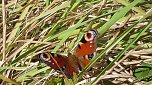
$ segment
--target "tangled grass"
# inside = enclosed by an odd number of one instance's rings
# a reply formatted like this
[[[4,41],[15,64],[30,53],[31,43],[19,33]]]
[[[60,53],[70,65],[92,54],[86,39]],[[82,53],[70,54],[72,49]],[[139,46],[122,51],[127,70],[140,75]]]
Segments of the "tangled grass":
[[[152,82],[152,48],[152,38],[151,34],[152,22],[152,10],[151,8],[152,4],[152,0],[136,0],[132,1],[126,0],[102,0],[104,1],[98,0],[44,0],[3,0],[7,2],[5,2],[5,8],[3,3],[1,3],[0,14],[1,19],[0,20],[0,60],[1,58],[0,65],[1,65],[0,70],[1,74],[0,75],[1,83],[6,85],[10,83],[20,85],[18,84],[28,85],[42,85],[40,84],[49,85],[63,84],[68,85],[75,84],[77,85],[85,83],[86,84],[98,84],[102,85],[117,84],[133,84],[142,85],[140,84],[150,85]],[[97,41],[97,54],[91,62],[85,69],[72,79],[66,79],[46,65],[39,62],[37,58],[39,54],[44,52],[49,51],[63,55],[68,53],[80,39],[85,31],[91,30],[89,29],[96,29],[99,33]],[[88,81],[83,77],[89,67],[94,67],[90,74],[91,76]]]

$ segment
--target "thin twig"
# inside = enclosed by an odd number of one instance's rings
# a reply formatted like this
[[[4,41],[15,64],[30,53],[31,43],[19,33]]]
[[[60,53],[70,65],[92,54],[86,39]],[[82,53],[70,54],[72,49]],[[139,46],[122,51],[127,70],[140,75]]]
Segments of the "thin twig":
[[[5,52],[6,48],[6,13],[5,4],[5,0],[2,0],[2,12],[3,16],[2,14],[3,18],[3,55],[2,62],[6,61],[5,60],[5,58],[6,50]]]

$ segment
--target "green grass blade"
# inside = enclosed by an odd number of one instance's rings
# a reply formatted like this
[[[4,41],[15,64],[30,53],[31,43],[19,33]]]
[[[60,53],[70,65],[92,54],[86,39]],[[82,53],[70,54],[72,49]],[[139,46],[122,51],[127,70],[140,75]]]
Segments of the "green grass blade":
[[[75,1],[77,2],[73,2],[71,1],[70,5],[72,6],[62,15],[60,20],[57,22],[56,23],[51,29],[46,36],[47,39],[49,36],[53,36],[52,35],[55,31],[60,25],[61,23],[60,22],[67,17],[68,14],[79,5],[80,1],[78,0]]]
[[[36,21],[45,17],[47,17],[47,16],[56,12],[59,10],[63,9],[70,6],[70,2],[63,2],[61,5],[57,6],[52,9],[42,13],[34,19],[25,25],[19,33],[19,34],[20,35],[16,36],[16,40],[20,37],[23,31],[27,29],[29,25],[30,25]]]
[[[70,6],[70,2],[66,1],[67,2],[63,2],[61,5],[57,6],[56,7],[52,9],[42,13],[32,21],[30,22],[33,22],[37,20],[45,17],[56,12],[57,11]]]
[[[145,13],[144,10],[143,10],[139,7],[133,7],[132,9],[137,12],[141,14],[142,15],[146,14]],[[115,0],[118,2],[126,6],[130,4],[127,0]]]
[[[0,70],[23,70],[28,67],[14,67],[10,66],[6,66],[4,67],[0,67]]]
[[[15,80],[20,81],[27,79],[25,78],[27,77],[32,77],[37,74],[39,73],[47,70],[51,68],[49,67],[45,67],[41,69],[33,69],[29,71],[28,71],[21,75]]]
[[[63,38],[53,50],[52,52],[54,53],[62,46],[65,41],[71,34],[74,30],[80,26],[81,26],[82,21],[86,18],[84,16],[78,23],[73,26],[69,27],[68,31],[69,30],[71,30],[67,33],[66,34]]]
[[[138,4],[141,0],[136,0],[134,1],[125,7],[123,8],[118,9],[120,10],[120,11],[114,14],[111,19],[107,22],[100,28],[99,28],[98,32],[99,30],[100,36],[102,35],[114,24],[121,18],[125,16],[134,6]]]
[[[4,76],[1,74],[0,75],[0,79],[2,79],[2,80],[15,85],[20,85],[20,84],[13,80]]]
[[[114,13],[120,10],[115,10],[117,11],[112,11],[112,12],[101,15],[94,18],[92,18],[88,20],[78,24],[80,25],[77,27],[77,28],[86,24],[94,20],[100,19],[100,18]],[[71,30],[66,30],[62,32],[52,36],[48,36],[44,41],[50,41],[57,37],[70,31]],[[76,24],[76,26],[77,26],[77,25]]]
[[[16,58],[14,58],[16,59],[12,61],[11,64],[14,64],[21,60],[21,59],[26,57],[31,53],[32,53],[39,47],[41,47],[41,45],[38,45],[30,49],[24,53],[20,55]]]
[[[19,31],[20,30],[20,26],[21,26],[23,22],[20,22],[16,23],[16,24],[14,28],[16,29],[13,29],[10,35],[7,40],[7,42],[9,42],[8,46],[12,43],[12,39],[13,40],[17,37],[15,37]],[[26,16],[29,10],[32,5],[30,5],[26,7],[22,13],[19,19],[19,21],[23,21],[21,20],[25,19]]]
[[[51,0],[46,0],[45,3],[46,1],[46,6],[47,8],[50,4]]]

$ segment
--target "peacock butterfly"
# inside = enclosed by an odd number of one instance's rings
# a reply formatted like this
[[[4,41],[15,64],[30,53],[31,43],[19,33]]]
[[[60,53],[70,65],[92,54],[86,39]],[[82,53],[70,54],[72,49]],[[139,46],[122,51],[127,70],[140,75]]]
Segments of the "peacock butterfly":
[[[88,65],[90,61],[93,57],[96,50],[96,46],[95,42],[96,44],[97,31],[93,29],[84,34],[82,38],[75,49],[75,53],[74,51],[73,56],[70,52],[68,55],[68,57],[59,55],[58,54],[50,53],[49,52],[43,53],[39,55],[40,59],[53,69],[58,70],[59,70],[63,71],[65,75],[73,75],[73,73],[77,73],[83,69],[84,67]]]

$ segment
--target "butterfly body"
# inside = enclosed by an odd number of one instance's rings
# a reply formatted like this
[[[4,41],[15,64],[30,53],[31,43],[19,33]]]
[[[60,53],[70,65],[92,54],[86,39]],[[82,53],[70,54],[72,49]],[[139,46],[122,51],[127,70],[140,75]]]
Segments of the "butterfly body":
[[[56,70],[58,69],[63,71],[66,75],[73,75],[73,73],[77,73],[81,70],[87,65],[88,65],[90,61],[93,58],[94,54],[95,50],[96,52],[96,43],[95,45],[97,34],[95,30],[91,30],[89,31],[85,34],[84,35],[78,44],[73,55],[70,53],[69,52],[68,57],[55,54],[50,53],[46,53],[40,54],[40,59],[46,63],[52,68]]]

